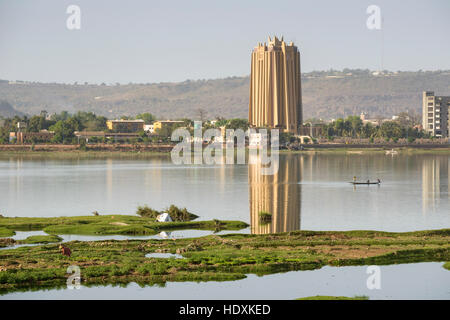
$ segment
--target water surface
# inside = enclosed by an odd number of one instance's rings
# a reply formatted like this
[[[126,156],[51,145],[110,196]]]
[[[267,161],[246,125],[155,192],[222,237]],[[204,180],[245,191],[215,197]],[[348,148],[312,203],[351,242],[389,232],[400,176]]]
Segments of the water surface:
[[[362,155],[354,154],[280,154],[280,170],[274,176],[261,176],[259,165],[186,165],[178,166],[171,163],[170,157],[159,156],[138,160],[108,159],[49,159],[31,160],[19,157],[0,158],[0,213],[7,216],[61,216],[90,215],[94,210],[102,214],[134,214],[137,206],[147,204],[156,209],[163,209],[172,204],[187,208],[202,219],[225,219],[246,221],[252,224],[249,232],[260,233],[287,231],[300,229],[309,230],[341,230],[364,229],[392,231],[407,231],[444,228],[450,227],[449,156],[432,154],[387,156],[383,154]],[[348,183],[355,175],[361,180],[381,178],[381,186],[353,186]],[[259,225],[259,211],[266,211],[272,214],[272,224]]]
[[[125,287],[102,286],[89,288],[83,286],[79,289],[41,290],[35,292],[11,293],[0,297],[0,299],[149,299],[153,300],[172,299],[239,299],[257,300],[270,299],[294,299],[302,297],[321,295],[353,297],[357,295],[362,295],[374,300],[381,299],[450,299],[450,271],[444,269],[441,263],[418,263],[398,265],[381,266],[381,288],[369,290],[365,284],[369,275],[366,273],[367,267],[362,266],[352,267],[324,267],[318,270],[308,271],[299,271],[269,275],[261,277],[250,275],[243,280],[224,282],[169,282],[162,286],[149,286],[141,287],[133,282]]]
[[[49,159],[31,160],[19,157],[0,158],[0,213],[6,216],[37,217],[88,215],[97,210],[101,214],[134,214],[137,206],[145,204],[159,210],[173,204],[183,207],[205,219],[219,219],[240,220],[250,223],[251,227],[239,232],[266,233],[299,230],[362,230],[408,231],[450,228],[449,156],[432,154],[387,156],[382,154],[367,155],[322,153],[318,154],[281,154],[278,174],[263,177],[259,163],[249,165],[179,166],[172,164],[169,157],[159,156],[138,160],[108,159]],[[420,263],[402,265],[382,266],[382,290],[369,290],[366,286],[366,267],[325,267],[319,270],[291,272],[260,277],[250,275],[244,280],[225,282],[196,282],[167,283],[165,287],[149,286],[142,288],[133,283],[124,288],[111,286],[87,288],[83,287],[79,290],[44,290],[3,295],[1,299],[267,299],[290,299],[317,295],[368,296],[372,299],[450,299],[450,272],[442,267],[442,263]],[[63,235],[63,241],[82,240],[176,238],[209,235],[211,231],[182,230],[147,237]],[[353,186],[348,183],[355,175],[361,180],[381,178],[381,186]],[[261,223],[258,214],[262,211],[270,213],[273,217],[269,223]],[[43,231],[30,232],[18,232],[14,238],[21,239]]]

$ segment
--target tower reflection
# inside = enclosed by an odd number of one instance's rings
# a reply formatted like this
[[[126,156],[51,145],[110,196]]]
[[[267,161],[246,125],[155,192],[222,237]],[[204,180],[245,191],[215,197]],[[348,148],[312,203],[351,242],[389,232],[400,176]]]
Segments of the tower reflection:
[[[450,198],[450,191],[449,187],[450,181],[450,158],[446,156],[437,156],[423,159],[422,164],[422,210],[423,214],[426,214],[428,210],[434,211],[438,206],[441,199],[446,198]]]
[[[274,175],[261,175],[261,158],[256,158],[254,162],[250,161],[248,172],[249,186],[250,217],[251,231],[252,234],[261,234],[285,232],[292,231],[300,229],[301,211],[301,168],[303,157],[298,157],[291,155],[280,155],[279,162],[279,171]],[[266,212],[272,214],[271,221],[267,222],[260,221],[260,212]]]

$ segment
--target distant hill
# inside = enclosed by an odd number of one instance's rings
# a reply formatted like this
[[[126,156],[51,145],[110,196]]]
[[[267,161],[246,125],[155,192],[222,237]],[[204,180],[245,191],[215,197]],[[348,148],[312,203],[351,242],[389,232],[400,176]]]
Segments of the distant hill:
[[[6,118],[11,118],[17,115],[21,116],[24,114],[14,109],[11,105],[11,104],[6,101],[2,100],[0,100],[0,119],[1,117]]]
[[[162,119],[169,118],[173,119],[187,117],[192,118],[198,116],[198,109],[206,109],[208,118],[222,116],[227,118],[238,117],[246,118],[248,113],[249,77],[234,77],[224,79],[188,81],[176,83],[135,84],[119,85],[58,84],[0,81],[0,98],[9,102],[19,111],[29,114],[38,114],[42,109],[51,113],[63,111],[75,112],[79,110],[90,111],[112,118],[122,115],[133,115],[144,112],[150,112]],[[302,75],[302,88],[304,108],[304,118],[319,118],[328,119],[366,112],[371,116],[391,116],[406,110],[421,113],[421,92],[425,90],[433,90],[439,95],[450,95],[450,71],[387,72],[378,75],[368,70],[346,70],[339,71],[310,72]]]

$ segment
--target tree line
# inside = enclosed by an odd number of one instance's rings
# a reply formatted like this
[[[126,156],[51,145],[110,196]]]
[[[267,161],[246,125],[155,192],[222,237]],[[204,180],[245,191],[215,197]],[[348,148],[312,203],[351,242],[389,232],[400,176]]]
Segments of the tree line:
[[[417,117],[411,116],[406,113],[401,113],[396,120],[386,121],[380,121],[375,124],[368,122],[364,123],[362,119],[358,116],[349,116],[346,118],[339,118],[329,123],[321,124],[321,135],[329,140],[332,140],[336,137],[345,137],[365,139],[369,139],[373,140],[377,138],[381,138],[387,141],[391,140],[396,141],[405,137],[410,142],[420,138],[432,138],[429,135],[419,128]]]
[[[51,143],[79,143],[73,132],[78,131],[100,131],[109,132],[106,123],[107,119],[103,116],[98,116],[94,113],[81,111],[71,114],[66,111],[56,114],[48,115],[46,111],[42,111],[39,115],[35,115],[31,117],[17,115],[11,118],[0,119],[0,144],[9,144],[9,133],[16,131],[18,122],[27,124],[22,131],[27,132],[39,132],[43,130],[54,131]],[[358,116],[349,116],[345,118],[340,118],[328,123],[316,123],[309,121],[305,122],[306,132],[309,126],[320,127],[319,136],[332,140],[338,137],[347,137],[373,140],[381,138],[394,141],[405,138],[410,142],[420,138],[432,138],[416,126],[418,118],[402,112],[395,121],[382,121],[375,125],[370,122],[365,122]],[[142,129],[135,142],[170,142],[172,130],[180,126],[188,128],[193,134],[194,126],[194,121],[186,118],[182,122],[172,127],[165,127],[152,136],[148,136]],[[202,120],[202,130],[212,128],[241,129],[245,131],[250,127],[247,119],[236,118],[228,119],[219,117],[213,122]],[[134,117],[124,116],[120,119],[142,119],[147,124],[151,124],[156,120],[155,116],[149,113],[141,113]],[[296,140],[292,134],[282,133],[280,137],[281,142],[292,142]],[[102,138],[93,138],[90,142],[107,142]]]

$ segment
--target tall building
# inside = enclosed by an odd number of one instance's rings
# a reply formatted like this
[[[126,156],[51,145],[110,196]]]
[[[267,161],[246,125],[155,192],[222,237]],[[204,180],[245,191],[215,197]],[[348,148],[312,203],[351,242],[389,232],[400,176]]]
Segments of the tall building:
[[[250,162],[248,168],[249,192],[250,222],[252,234],[262,234],[286,232],[300,230],[301,224],[301,186],[300,182],[302,161],[296,157],[291,155],[280,157],[279,169],[277,173],[273,175],[265,175],[261,174],[261,170],[262,166],[260,157]],[[260,216],[260,212],[270,213],[272,216],[270,222],[262,222]]]
[[[278,128],[288,132],[297,133],[299,127],[302,123],[302,102],[301,87],[300,54],[296,46],[291,41],[287,46],[282,37],[280,41],[277,37],[272,38],[268,37],[268,43],[260,44],[253,50],[251,58],[250,93],[249,108],[249,122],[252,127],[263,127]]]
[[[434,92],[430,91],[424,91],[423,94],[422,124],[424,130],[433,136],[440,137],[444,138],[449,137],[450,125],[449,120],[450,100],[450,96],[435,96]]]

